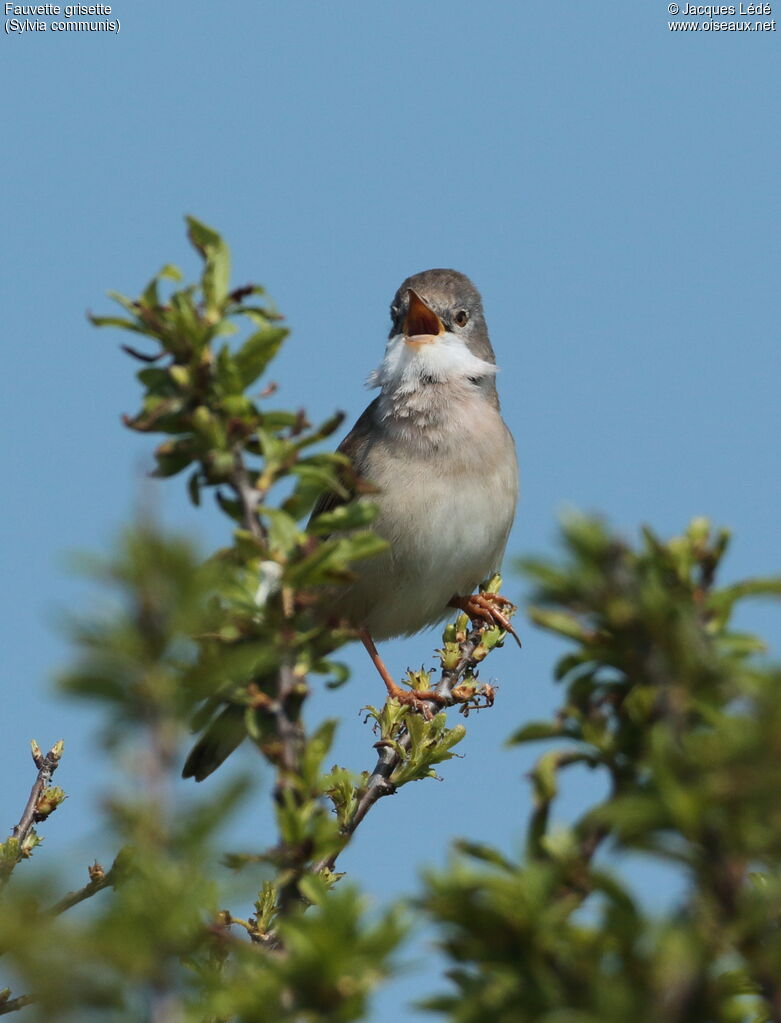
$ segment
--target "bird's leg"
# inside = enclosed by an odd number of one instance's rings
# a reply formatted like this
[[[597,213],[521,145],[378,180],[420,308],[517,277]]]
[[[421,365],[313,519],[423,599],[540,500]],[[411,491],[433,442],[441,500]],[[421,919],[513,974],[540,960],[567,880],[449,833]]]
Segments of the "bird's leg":
[[[512,602],[506,598],[498,594],[487,592],[481,592],[465,597],[456,595],[449,601],[449,605],[465,612],[472,622],[485,622],[499,627],[511,635],[521,648],[521,642],[510,621],[500,609],[501,607],[512,606]]]
[[[416,691],[403,688],[397,684],[388,671],[381,658],[368,630],[362,628],[359,635],[374,665],[378,671],[387,689],[389,697],[395,699],[402,704],[409,705],[421,712],[427,717],[431,717],[431,711],[425,704],[426,700],[442,704],[446,701],[443,695],[432,690]]]

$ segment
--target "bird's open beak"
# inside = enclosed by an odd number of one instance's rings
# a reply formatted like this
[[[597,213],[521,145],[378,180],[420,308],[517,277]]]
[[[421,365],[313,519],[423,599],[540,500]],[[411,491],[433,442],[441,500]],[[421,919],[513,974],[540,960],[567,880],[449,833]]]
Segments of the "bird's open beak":
[[[409,289],[409,308],[404,323],[405,342],[414,347],[435,341],[440,336],[445,333],[445,327],[439,318],[417,294],[414,290]]]

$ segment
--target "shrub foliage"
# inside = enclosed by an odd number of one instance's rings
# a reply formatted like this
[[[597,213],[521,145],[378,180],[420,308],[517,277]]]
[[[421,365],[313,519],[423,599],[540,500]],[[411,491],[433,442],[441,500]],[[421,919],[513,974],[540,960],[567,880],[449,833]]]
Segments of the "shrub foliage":
[[[91,864],[84,887],[57,894],[58,878],[26,880],[23,865],[41,841],[40,829],[66,795],[51,782],[64,751],[59,742],[45,755],[33,744],[34,785],[18,823],[0,849],[0,945],[13,987],[0,992],[0,1015],[22,1010],[31,1019],[229,1023],[337,1023],[368,1018],[371,994],[395,970],[412,920],[434,926],[450,966],[448,980],[431,978],[430,1012],[458,1023],[659,1023],[753,1023],[781,1019],[781,672],[767,661],[760,639],[733,626],[735,608],[748,597],[781,595],[780,579],[756,579],[720,586],[717,575],[729,536],[696,519],[681,536],[665,542],[648,529],[635,547],[594,518],[574,517],[562,525],[562,555],[522,564],[533,588],[529,618],[567,644],[555,671],[564,697],[551,720],[519,723],[509,742],[546,744],[532,773],[524,852],[517,858],[466,838],[453,849],[447,867],[426,870],[418,900],[369,910],[358,886],[337,871],[339,855],[383,796],[436,773],[466,732],[437,705],[425,716],[392,701],[370,710],[377,748],[364,771],[328,765],[336,721],[305,726],[303,714],[311,684],[340,685],[347,677],[337,651],[355,635],[334,613],[334,597],[358,561],[384,549],[372,530],[371,482],[358,479],[345,457],[321,449],[342,423],[340,414],[314,427],[303,411],[276,408],[274,386],[263,379],[287,332],[260,286],[232,287],[228,248],[217,233],[190,217],[188,234],[203,263],[199,281],[185,286],[177,268],[166,265],[136,300],[113,294],[123,313],[91,320],[136,335],[126,352],[140,364],[141,406],[125,423],[133,430],[158,435],[155,476],[182,476],[196,506],[210,492],[231,525],[224,548],[206,554],[147,519],[130,526],[110,560],[89,560],[88,569],[106,593],[102,614],[74,621],[74,662],[60,680],[61,689],[101,710],[103,751],[120,778],[101,814],[117,850],[111,865]],[[199,788],[176,782],[192,729],[201,736],[185,772],[202,778],[248,737],[272,783],[275,837],[242,854],[225,846],[228,817],[255,796],[235,773]],[[436,689],[463,712],[492,703],[494,691],[479,680],[480,665],[505,635],[460,616],[443,631],[439,672],[408,672],[408,686]],[[677,871],[679,894],[663,903],[620,876],[618,854],[638,854]],[[574,770],[594,772],[596,798],[566,826],[553,819],[560,781]],[[351,500],[306,522],[317,499],[326,490]]]

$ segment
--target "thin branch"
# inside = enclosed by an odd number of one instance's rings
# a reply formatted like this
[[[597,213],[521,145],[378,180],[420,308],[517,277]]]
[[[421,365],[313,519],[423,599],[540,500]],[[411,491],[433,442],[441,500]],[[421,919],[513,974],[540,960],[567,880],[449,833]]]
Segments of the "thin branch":
[[[250,477],[240,451],[236,450],[234,458],[234,469],[230,477],[230,483],[242,507],[242,517],[245,528],[257,539],[261,541],[265,541],[265,533],[257,514],[257,508],[261,501],[262,495],[251,482]]]
[[[47,916],[57,916],[108,887],[113,887],[116,876],[115,872],[116,860],[108,872],[104,872],[102,867],[96,862],[92,867],[88,868],[90,878],[89,882],[80,889],[68,893],[64,896],[48,910]]]
[[[277,722],[277,734],[281,744],[280,767],[283,775],[278,785],[278,789],[288,788],[289,778],[298,774],[304,741],[304,736],[299,713],[289,713],[295,702],[298,686],[289,655],[285,655],[278,672],[278,697],[273,709]]]
[[[404,753],[409,749],[411,741],[409,733],[405,731],[398,741],[396,748],[384,744],[380,746],[378,759],[350,820],[343,830],[344,841],[340,849],[327,858],[314,865],[312,869],[315,874],[324,869],[332,870],[338,857],[370,810],[380,798],[396,793],[396,786],[391,780],[393,773],[402,762]],[[423,701],[425,705],[433,715],[443,708],[465,702],[455,692],[469,671],[473,670],[481,663],[472,656],[483,638],[484,626],[472,628],[460,645],[461,655],[454,668],[443,668],[440,679],[433,691],[441,697],[442,701]]]
[[[34,739],[31,743],[31,748],[33,759],[38,770],[38,774],[19,823],[13,829],[12,836],[18,840],[21,846],[36,820],[38,800],[44,788],[48,786],[61,758],[64,744],[62,740],[58,741],[44,757]]]
[[[359,825],[376,801],[383,796],[395,793],[396,787],[390,780],[393,772],[403,759],[403,755],[389,747],[382,747],[377,763],[368,780],[366,789],[346,830],[346,835],[351,835]],[[461,657],[454,668],[442,670],[441,677],[434,691],[443,698],[443,702],[425,701],[425,705],[432,714],[446,707],[462,702],[454,694],[454,690],[460,685],[467,672],[477,667],[479,662],[473,659],[473,655],[482,638],[483,629],[479,627],[472,629],[461,645]],[[397,744],[406,752],[409,748],[411,740],[410,734],[406,731]]]
[[[274,793],[276,799],[282,806],[288,794],[299,804],[301,797],[297,782],[301,774],[302,755],[305,744],[305,736],[301,720],[301,702],[300,681],[296,678],[291,661],[291,651],[286,651],[277,674],[278,695],[274,703],[273,712],[276,722],[276,732],[280,747],[279,757],[275,761],[277,775]],[[278,899],[279,912],[283,914],[291,907],[300,903],[301,897],[298,886],[301,875],[306,872],[308,855],[305,846],[287,845],[286,852],[290,858],[287,879],[279,888]]]
[[[23,995],[0,1003],[0,1015],[8,1014],[21,1009],[34,1002],[35,998],[31,995]]]
[[[18,824],[13,829],[10,837],[18,842],[18,853],[15,859],[6,860],[0,879],[0,886],[6,883],[15,867],[25,854],[24,850],[34,823],[44,819],[48,814],[39,817],[38,802],[43,792],[49,786],[52,777],[59,764],[62,755],[64,744],[61,739],[44,756],[37,743],[33,739],[30,744],[33,760],[39,771]]]

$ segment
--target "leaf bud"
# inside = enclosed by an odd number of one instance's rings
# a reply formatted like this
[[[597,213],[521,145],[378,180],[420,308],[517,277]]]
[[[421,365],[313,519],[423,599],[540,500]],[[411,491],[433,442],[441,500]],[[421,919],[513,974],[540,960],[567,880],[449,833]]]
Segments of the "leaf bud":
[[[174,383],[182,390],[186,390],[190,388],[191,384],[191,375],[188,368],[179,364],[175,364],[169,367],[169,374]]]

